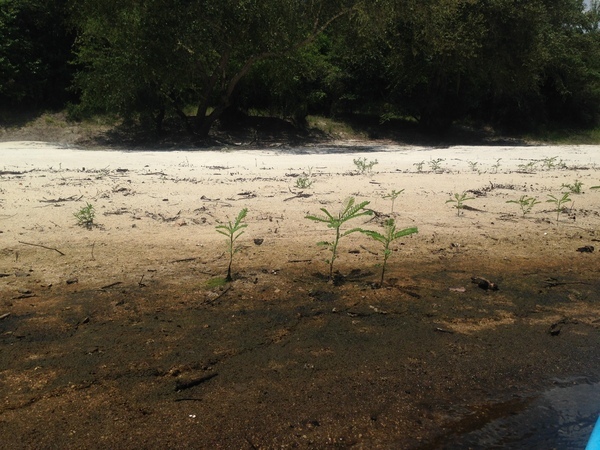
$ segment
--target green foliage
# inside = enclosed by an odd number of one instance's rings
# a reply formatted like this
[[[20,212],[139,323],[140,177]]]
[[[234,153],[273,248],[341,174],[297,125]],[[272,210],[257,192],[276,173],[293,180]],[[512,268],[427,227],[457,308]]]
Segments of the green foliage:
[[[531,212],[531,211],[535,205],[541,203],[536,197],[528,197],[527,195],[523,195],[517,200],[510,200],[506,203],[511,203],[518,204],[521,209],[523,217],[527,214]]]
[[[85,227],[89,229],[92,229],[94,225],[95,211],[94,206],[87,202],[85,206],[81,208],[73,214],[77,221],[77,225]]]
[[[327,247],[331,253],[330,259],[327,261],[329,265],[329,278],[333,280],[333,271],[334,263],[338,255],[338,247],[340,239],[353,233],[364,231],[359,228],[355,228],[342,232],[341,228],[346,222],[362,216],[372,215],[372,211],[365,209],[370,202],[366,201],[356,204],[354,197],[349,197],[344,202],[340,211],[335,216],[325,208],[320,208],[324,215],[308,215],[304,218],[317,222],[326,223],[328,228],[335,230],[335,236],[333,242],[322,241],[317,244]]]
[[[530,161],[527,163],[523,163],[518,165],[519,171],[524,172],[534,172],[538,161]]]
[[[384,248],[384,256],[380,280],[380,285],[383,285],[384,278],[386,269],[387,261],[392,252],[390,248],[390,244],[397,239],[412,234],[417,233],[418,229],[415,227],[408,228],[401,230],[397,230],[394,219],[389,218],[384,223],[384,232],[383,234],[376,231],[368,230],[359,230],[363,233],[381,243]]]
[[[441,163],[445,161],[446,160],[442,158],[438,158],[436,159],[430,160],[428,163],[432,171],[437,173],[438,172],[442,172],[443,170],[441,164]]]
[[[448,203],[454,203],[453,208],[454,206],[457,210],[457,215],[460,215],[461,210],[465,207],[464,202],[467,201],[474,199],[474,197],[468,197],[465,191],[461,194],[457,193],[454,193],[454,198],[451,198],[445,202]]]
[[[472,172],[478,172],[478,168],[477,167],[479,163],[476,161],[467,161]]]
[[[423,169],[425,162],[426,161],[421,161],[413,164],[416,168],[417,172],[421,173],[422,171],[423,173]]]
[[[501,165],[500,161],[501,161],[502,158],[498,158],[496,161],[496,162],[493,166],[492,164],[493,173],[498,173],[499,169]]]
[[[63,106],[70,94],[68,90],[71,80],[73,68],[68,62],[72,57],[71,50],[75,37],[67,23],[68,8],[66,0],[0,0],[0,104],[23,107],[52,107]]]
[[[359,158],[353,159],[354,164],[358,173],[363,175],[365,174],[370,175],[372,172],[374,166],[378,164],[378,160],[372,160],[368,161],[366,157],[362,157],[364,158]]]
[[[561,169],[562,169],[566,168],[566,164],[561,160],[558,159],[558,156],[555,156],[551,157],[546,157],[541,160],[542,168],[546,170]]]
[[[216,226],[216,231],[226,237],[226,246],[229,257],[229,261],[226,279],[229,282],[233,280],[231,272],[233,257],[241,248],[240,246],[236,246],[235,244],[238,238],[245,232],[244,229],[249,225],[243,223],[248,211],[246,207],[240,211],[233,223],[230,219],[226,225],[220,225]]]
[[[570,193],[575,194],[580,194],[582,193],[582,189],[583,183],[579,180],[575,180],[573,184],[568,184],[564,183],[563,182],[562,187],[569,189]]]
[[[202,0],[192,2],[183,0],[143,2],[76,0],[75,19],[79,32],[77,61],[81,68],[76,79],[84,104],[128,116],[143,115],[160,127],[164,117],[173,116],[180,118],[188,130],[205,137],[212,126],[234,101],[241,81],[266,61],[277,59],[284,65],[285,58],[294,57],[321,34],[331,22],[348,11],[346,5],[319,0],[304,2],[289,0],[267,2],[255,0],[241,2]],[[304,87],[302,83],[293,88],[301,91]],[[187,112],[190,105],[193,113]]]
[[[563,193],[562,197],[557,197],[553,195],[549,194],[548,193],[548,197],[551,197],[546,201],[549,203],[553,203],[555,206],[555,210],[557,213],[557,217],[556,219],[558,224],[560,213],[561,213],[563,209],[563,205],[571,200],[569,196],[569,193]]]
[[[311,180],[312,174],[312,167],[308,167],[308,172],[303,172],[303,174],[297,178],[295,183],[295,187],[299,189],[307,189],[311,188],[315,181]]]
[[[384,200],[390,198],[392,203],[391,207],[391,211],[393,214],[394,210],[394,205],[395,201],[399,196],[400,194],[404,192],[405,189],[401,189],[400,191],[392,190],[389,194],[383,195]]]

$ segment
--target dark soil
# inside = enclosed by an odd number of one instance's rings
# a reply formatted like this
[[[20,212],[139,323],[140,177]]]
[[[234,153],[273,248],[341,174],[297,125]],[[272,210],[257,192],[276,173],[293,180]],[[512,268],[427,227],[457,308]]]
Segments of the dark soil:
[[[550,266],[540,261],[509,268],[487,264],[488,275],[499,284],[499,291],[485,290],[470,282],[477,260],[420,264],[419,260],[401,274],[403,279],[376,290],[358,270],[339,287],[324,283],[321,276],[306,276],[306,267],[278,269],[267,264],[259,271],[238,274],[235,282],[209,292],[199,291],[193,282],[167,286],[157,282],[95,288],[75,283],[3,300],[12,313],[0,321],[1,410],[0,421],[5,448],[393,448],[414,449],[443,448],[457,434],[465,433],[495,418],[495,405],[508,415],[559,379],[584,375],[589,382],[600,380],[600,336],[598,332],[598,269],[582,264],[567,270],[558,261]],[[446,324],[465,324],[465,332],[452,332]],[[184,263],[183,271],[194,271],[194,261]],[[448,286],[465,286],[465,292],[452,292]],[[20,314],[32,305],[35,313]]]

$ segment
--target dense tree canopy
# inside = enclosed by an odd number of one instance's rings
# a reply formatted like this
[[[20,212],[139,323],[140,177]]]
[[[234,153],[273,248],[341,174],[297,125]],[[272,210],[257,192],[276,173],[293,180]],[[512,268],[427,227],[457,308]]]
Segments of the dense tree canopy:
[[[11,106],[24,105],[28,107],[49,106],[61,106],[70,96],[68,89],[71,83],[72,69],[68,62],[71,58],[71,52],[74,36],[65,20],[66,0],[0,0],[0,103]]]
[[[505,126],[535,127],[558,123],[576,126],[598,126],[600,115],[600,9],[596,0],[586,9],[582,0],[139,0],[0,0],[0,100],[8,104],[43,105],[62,104],[74,94],[83,111],[114,113],[160,127],[167,116],[179,119],[189,131],[205,137],[215,122],[228,110],[257,110],[294,119],[299,125],[309,113],[330,114],[357,112],[389,117],[412,117],[429,129],[440,130],[460,119]]]

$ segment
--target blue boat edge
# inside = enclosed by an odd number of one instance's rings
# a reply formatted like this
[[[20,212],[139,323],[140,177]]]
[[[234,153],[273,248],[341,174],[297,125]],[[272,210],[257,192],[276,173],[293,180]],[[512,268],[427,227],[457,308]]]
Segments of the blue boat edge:
[[[600,450],[600,417],[599,417],[596,422],[589,439],[587,444],[585,448],[585,450]]]

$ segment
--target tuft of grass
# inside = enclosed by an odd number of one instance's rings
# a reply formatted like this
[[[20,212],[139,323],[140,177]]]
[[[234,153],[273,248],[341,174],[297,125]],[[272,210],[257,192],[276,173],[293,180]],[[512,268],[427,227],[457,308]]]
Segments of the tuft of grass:
[[[81,208],[73,214],[76,219],[79,226],[87,227],[88,229],[92,229],[94,225],[95,214],[95,210],[93,205],[87,202],[85,206]]]
[[[209,289],[215,288],[223,286],[227,283],[226,279],[222,277],[216,277],[210,279],[206,282],[205,286]]]

